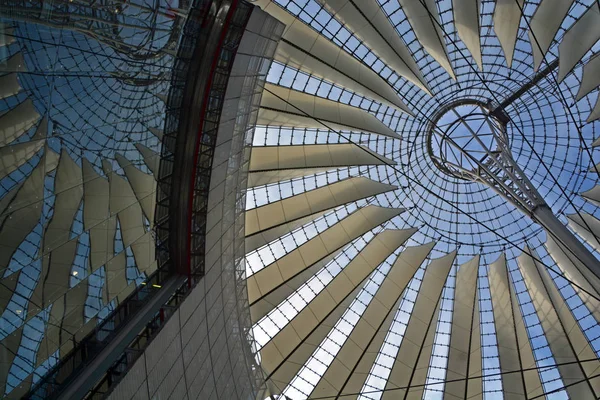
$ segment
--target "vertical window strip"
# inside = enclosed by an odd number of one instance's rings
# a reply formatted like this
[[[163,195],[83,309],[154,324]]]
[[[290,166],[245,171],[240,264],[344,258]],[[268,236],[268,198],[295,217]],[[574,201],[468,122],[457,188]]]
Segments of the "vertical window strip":
[[[373,366],[361,390],[361,394],[358,399],[369,399],[376,400],[381,398],[403,339],[425,271],[423,264],[417,271],[402,294],[402,300]]]
[[[320,293],[324,290],[327,286],[354,258],[382,228],[378,227],[371,231],[356,239],[347,246],[330,262],[274,309],[271,311],[253,326],[254,339],[259,350],[266,344],[295,317]]]
[[[424,391],[424,398],[434,400],[443,398],[449,353],[452,317],[453,317],[454,295],[456,284],[456,265],[453,265],[442,293],[440,312],[437,323],[435,337],[427,375],[426,384]]]

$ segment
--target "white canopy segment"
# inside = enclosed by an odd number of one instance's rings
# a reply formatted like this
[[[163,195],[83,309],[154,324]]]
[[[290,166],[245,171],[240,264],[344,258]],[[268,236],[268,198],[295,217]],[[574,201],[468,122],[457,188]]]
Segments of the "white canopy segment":
[[[302,127],[326,129],[325,126],[338,130],[362,131],[396,138],[400,137],[371,114],[353,107],[326,99],[297,91],[266,83],[261,102],[257,125],[272,125],[294,127]]]
[[[600,73],[595,20],[599,5],[572,1],[476,0],[437,1],[259,0],[255,3],[287,25],[262,97],[248,171],[245,224],[248,292],[255,345],[266,375],[268,395],[296,400],[315,398],[374,399],[524,399],[561,397],[592,399],[600,397],[599,365],[600,280],[593,268],[600,246],[599,189],[594,146],[600,142],[595,119],[600,117],[600,101],[596,100]],[[373,247],[394,237],[394,242],[374,257]],[[411,114],[372,105],[369,99],[402,111],[407,104]],[[427,139],[429,132],[447,147]],[[569,229],[564,225],[561,212],[568,216]]]

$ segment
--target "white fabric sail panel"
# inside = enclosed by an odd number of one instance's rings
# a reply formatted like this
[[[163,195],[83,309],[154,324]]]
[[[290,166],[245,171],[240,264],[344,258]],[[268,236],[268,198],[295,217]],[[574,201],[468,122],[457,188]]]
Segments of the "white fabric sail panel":
[[[579,328],[573,329],[572,323],[576,324],[567,306],[558,292],[559,299],[551,298],[550,293],[553,289],[554,283],[543,278],[540,274],[542,268],[546,269],[531,257],[527,252],[537,258],[536,253],[525,247],[524,253],[517,258],[518,264],[522,274],[555,361],[559,366],[557,367],[570,398],[579,399],[598,398],[586,381],[586,374],[578,364],[580,352],[585,352],[584,348],[589,345]],[[595,371],[599,363],[590,363]],[[567,313],[560,312],[565,306]],[[572,320],[565,318],[568,313]],[[576,382],[583,382],[583,384],[576,384]],[[596,355],[592,353],[592,359]]]
[[[461,265],[457,273],[451,329],[446,378],[449,382],[444,386],[444,397],[450,399],[464,399],[467,388],[467,379],[469,372],[469,368],[471,348],[476,344],[470,342],[471,333],[474,328],[474,310],[478,309],[477,290],[477,282],[479,263],[479,255]],[[480,363],[480,359],[472,361]],[[479,345],[480,338],[476,338]]]
[[[385,230],[375,236],[325,288],[289,323],[280,331],[261,349],[262,365],[267,373],[274,371],[309,334],[343,301],[393,252],[408,239],[413,232],[412,230]]]
[[[534,60],[534,70],[538,70],[556,34],[568,12],[574,0],[543,0],[537,8],[533,16],[529,21],[529,25],[530,29],[528,33]]]
[[[268,377],[268,382],[273,384],[282,391],[285,387],[289,385],[294,378],[322,343],[334,327],[350,306],[360,292],[361,287],[359,286],[351,293],[306,337],[280,366],[272,373]]]
[[[250,172],[248,175],[248,179],[247,188],[249,189],[254,187],[261,186],[307,176],[311,176],[335,169],[335,167],[331,167],[327,168],[316,168],[294,169],[274,170],[254,172]]]
[[[586,121],[588,123],[600,119],[600,96],[599,96],[593,109]],[[600,143],[600,139],[598,139],[591,145],[594,147],[598,146]]]
[[[21,136],[31,128],[41,117],[33,104],[32,99],[27,99],[1,116],[0,117],[0,146],[4,146],[12,142]]]
[[[467,48],[476,62],[480,70],[483,70],[481,53],[479,12],[481,4],[481,0],[453,0],[454,23],[460,38]]]
[[[68,342],[72,342],[74,333],[78,331],[84,324],[84,311],[88,290],[87,280],[84,280],[61,296],[60,300],[55,302],[52,306],[48,322],[44,334],[43,338],[37,351],[36,361],[41,361],[53,353],[63,345]]]
[[[39,221],[42,210],[42,201],[45,175],[56,168],[58,160],[58,155],[50,150],[46,149],[44,155],[40,161],[23,183],[5,211],[9,215],[5,218],[0,230],[0,276],[3,276],[6,269],[14,252]]]
[[[594,2],[590,7],[568,30],[564,35],[559,46],[559,62],[558,81],[561,82],[572,70],[575,66],[600,38],[600,3]]]
[[[341,249],[315,263],[311,266],[284,283],[259,300],[253,303],[250,308],[251,319],[253,323],[257,322],[290,296],[313,276],[341,253],[342,249]]]
[[[437,7],[435,0],[413,1],[415,0],[399,0],[403,11],[421,44],[425,49],[448,73],[454,79],[456,79],[449,59],[446,50],[443,31],[440,27],[440,20]]]
[[[84,183],[84,202],[83,217],[84,229],[90,232],[90,255],[89,260],[93,271],[103,265],[114,253],[114,241],[117,223],[116,218],[110,216],[109,202],[110,192],[110,185],[107,179],[101,176],[86,159],[82,159],[82,167]]]
[[[153,176],[145,173],[141,171],[128,160],[120,154],[116,154],[115,158],[123,170],[137,199],[140,204],[145,215],[151,225],[154,223],[154,215],[156,203],[156,193],[157,183]]]
[[[466,398],[474,400],[483,400],[483,382],[481,376],[483,375],[482,368],[481,332],[480,318],[479,301],[477,298],[473,312],[473,329],[470,336],[471,346],[470,346],[468,374],[470,378],[467,384],[467,391]]]
[[[28,161],[39,151],[44,147],[47,127],[46,117],[39,124],[35,134],[28,142],[11,145],[0,148],[0,180],[16,170]],[[0,81],[0,89],[2,84]]]
[[[319,0],[337,19],[343,23],[375,53],[386,64],[394,71],[419,87],[429,93],[428,88],[408,48],[395,32],[389,21],[381,11],[381,6],[374,0],[365,0],[358,2],[347,0]],[[382,14],[386,21],[375,17]],[[391,37],[396,39],[389,41],[385,39]]]
[[[429,325],[437,323],[433,319],[435,309],[441,296],[443,287],[456,255],[456,251],[445,256],[432,260],[426,268],[424,276],[399,350],[390,373],[385,389],[398,388],[404,388],[410,386],[411,376],[418,360],[418,354],[424,343]],[[382,399],[396,399],[400,396],[405,394],[406,390],[402,389],[384,393]]]
[[[581,193],[581,196],[595,204],[595,205],[600,207],[600,185],[596,185],[591,189],[585,192]]]
[[[6,350],[3,353],[3,357],[0,357],[0,392],[5,393],[6,384],[9,372],[17,353],[22,339],[22,335],[24,327],[21,327],[1,341],[1,347]]]
[[[600,251],[600,221],[594,216],[584,212],[577,214],[572,214],[567,217],[569,225],[575,232],[597,251]],[[596,276],[590,272],[589,272],[590,276]]]
[[[125,252],[121,252],[111,259],[106,264],[106,284],[109,299],[113,299],[123,292],[127,288],[128,284],[126,277],[126,268],[127,264]]]
[[[25,63],[21,52],[17,52],[10,57],[5,63],[0,62],[0,72],[14,73],[17,72],[27,72],[26,64]]]
[[[109,173],[110,192],[109,201],[111,215],[118,214],[118,218],[120,225],[124,247],[128,247],[145,233],[143,215],[142,209],[128,181],[114,172]]]
[[[395,311],[394,307],[401,298],[403,292],[416,271],[420,266],[431,249],[429,245],[408,248],[399,255],[386,277],[381,284],[371,301],[354,327],[350,335],[326,371],[311,395],[320,397],[325,396],[335,397],[342,391],[343,387],[363,357],[369,345],[383,325],[387,317]]]
[[[254,3],[286,25],[283,35],[275,55],[276,60],[287,63],[294,68],[311,73],[328,81],[336,83],[355,92],[385,103],[403,111],[410,113],[409,109],[398,96],[397,92],[381,77],[370,68],[326,37],[295,17],[271,0],[260,0]]]
[[[596,55],[586,63],[583,68],[583,74],[582,79],[576,98],[577,102],[588,94],[594,89],[600,86],[600,55]]]
[[[164,134],[162,129],[158,128],[148,127],[148,130],[155,136],[160,140],[162,141]]]
[[[407,400],[422,400],[425,388],[432,389],[436,389],[436,385],[426,386],[427,380],[427,376],[435,342],[437,323],[431,323],[428,328],[426,336],[422,346],[410,385],[406,397]],[[433,315],[433,321],[438,321],[439,319],[441,305],[442,301],[440,299]]]
[[[321,59],[309,53],[301,47],[296,47],[302,43],[291,43],[284,41],[279,42],[274,58],[284,64],[335,84],[357,94],[371,99],[400,111],[410,113],[408,108],[398,97],[395,91],[372,70],[362,64],[356,65],[359,61],[329,40],[321,40],[313,51],[317,49],[339,54],[335,67],[326,63]],[[295,28],[300,31],[306,31],[308,38],[315,32],[309,27],[303,24]],[[366,84],[374,84],[373,89]]]
[[[258,232],[253,235],[247,236],[245,242],[245,249],[246,253],[253,251],[271,242],[316,219],[326,214],[330,210],[326,210],[321,212],[309,215],[309,216],[276,226],[272,228]]]
[[[135,143],[136,148],[142,155],[144,162],[148,168],[152,171],[156,179],[158,179],[159,166],[160,160],[160,154],[156,153],[151,149],[139,143]]]
[[[253,172],[269,170],[276,170],[322,168],[332,169],[338,167],[370,165],[396,165],[395,161],[378,154],[364,146],[360,146],[350,143],[336,144],[297,145],[279,146],[264,146],[252,148],[249,171]]]
[[[17,78],[17,73],[11,73],[0,76],[0,99],[2,99],[13,96],[20,92],[22,88],[21,87],[19,82]]]
[[[400,214],[404,210],[372,206],[368,206],[358,210],[310,240],[264,268],[247,278],[248,298],[251,305],[258,300],[323,258],[336,251],[358,237],[386,221]]]
[[[54,183],[54,190],[55,198],[52,218],[47,227],[44,234],[43,249],[44,254],[65,243],[69,240],[74,219],[80,207],[83,196],[83,178],[81,169],[64,149],[61,153]]]
[[[247,236],[323,211],[358,200],[394,190],[395,186],[385,184],[362,177],[355,177],[346,179],[315,189],[252,209],[245,211],[245,231]]]
[[[522,13],[521,11],[524,5],[524,0],[497,0],[493,17],[494,30],[504,53],[508,67],[511,67]]]
[[[13,36],[13,32],[14,32],[13,28],[9,26],[6,24],[0,23],[0,47],[3,47],[11,44],[15,41],[15,37]]]
[[[530,398],[543,394],[543,388],[537,370],[532,370],[536,365],[532,349],[523,322],[516,297],[510,285],[508,269],[505,256],[503,253],[497,260],[489,265],[488,275],[499,357],[503,389],[506,395],[514,396],[514,398]],[[520,372],[524,369],[531,369],[527,371]]]
[[[377,134],[394,138],[401,138],[394,132],[371,114],[358,108],[277,85],[266,83],[265,90],[262,95],[257,125],[275,125],[327,129],[315,119],[320,120],[335,129],[358,131]]]
[[[596,319],[600,321],[600,302],[588,293],[590,293],[600,299],[600,294],[597,289],[600,288],[600,280],[592,273],[574,256],[567,249],[556,242],[548,234],[545,246],[551,257],[555,260],[556,264],[564,276],[570,281],[574,282],[578,286],[572,285],[573,289],[581,299]]]
[[[137,267],[140,272],[146,273],[147,276],[156,270],[157,266],[156,256],[155,254],[156,246],[152,231],[148,231],[141,237],[136,240],[131,246],[131,247]]]

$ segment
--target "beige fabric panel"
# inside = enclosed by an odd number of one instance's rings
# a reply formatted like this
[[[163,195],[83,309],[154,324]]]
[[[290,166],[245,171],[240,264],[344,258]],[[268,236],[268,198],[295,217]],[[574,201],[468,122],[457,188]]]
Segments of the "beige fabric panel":
[[[3,355],[0,359],[0,392],[4,394],[8,377],[9,375],[10,369],[17,353],[21,342],[24,327],[22,326],[2,340],[0,346],[2,346],[3,351]]]
[[[289,357],[275,372],[270,375],[269,379],[274,385],[280,389],[279,394],[289,384],[318,348],[319,346],[331,331],[360,292],[363,286],[358,286],[350,295],[333,310],[329,316],[322,321],[319,325],[292,353]]]
[[[488,275],[497,342],[501,370],[503,389],[506,394],[512,398],[525,398],[524,378],[521,373],[506,373],[524,368],[535,367],[532,350],[527,339],[526,332],[523,332],[525,341],[521,350],[517,341],[516,320],[522,325],[519,308],[513,308],[511,297],[511,291],[505,255],[503,253],[497,260],[489,265]],[[534,390],[541,390],[541,383],[538,378],[538,382],[533,384],[533,388],[528,388],[530,393]],[[520,352],[527,354],[523,359],[530,360],[528,364],[521,365]],[[538,371],[534,371],[536,377]]]
[[[0,47],[3,47],[13,43],[15,41],[15,37],[13,35],[14,32],[12,27],[10,27],[6,24],[0,23]]]
[[[151,149],[139,143],[135,143],[136,148],[142,155],[144,162],[148,168],[152,171],[156,179],[158,179],[159,167],[160,159],[160,155]]]
[[[155,255],[156,246],[152,231],[148,231],[134,242],[130,245],[135,259],[136,265],[140,272],[144,272],[147,276],[157,269],[156,253]]]
[[[560,307],[563,305],[553,304],[549,294],[548,289],[539,273],[539,268],[545,268],[541,266],[536,266],[537,262],[527,253],[537,256],[532,250],[525,248],[524,253],[517,258],[520,269],[538,316],[554,358],[557,364],[579,361],[577,356],[572,347],[573,343],[565,332],[562,321],[557,313],[556,306]],[[563,383],[569,385],[587,378],[578,364],[567,364],[558,367]],[[594,394],[588,385],[575,385],[566,388],[570,398],[579,399],[595,398]]]
[[[30,129],[41,117],[35,108],[31,99],[27,99],[7,112],[0,116],[0,146],[5,146],[17,139]]]
[[[321,269],[341,253],[342,249],[340,249],[309,267],[268,294],[250,306],[250,311],[252,323],[256,323],[287,298],[296,290],[299,288]]]
[[[581,330],[569,307],[562,296],[548,272],[546,268],[538,263],[535,263],[544,285],[551,303],[559,319],[576,356],[580,360],[588,360],[596,358],[596,353],[591,347],[585,335]],[[600,373],[600,361],[586,362],[582,364],[582,368],[587,378],[590,378]],[[600,376],[590,380],[590,385],[594,394],[595,398],[600,398]]]
[[[109,203],[110,191],[110,185],[107,179],[100,176],[86,159],[82,159],[82,168],[84,180],[84,206],[83,215],[84,229],[90,231],[90,253],[89,260],[93,271],[102,266],[114,253],[114,241],[117,222],[116,217],[110,217]]]
[[[538,70],[556,34],[568,12],[574,0],[543,0],[537,8],[533,16],[529,21],[529,25],[530,29],[528,33],[534,60],[534,70]]]
[[[600,119],[600,98],[598,98],[595,105],[586,122],[589,123],[598,119]],[[597,139],[593,144],[592,146],[595,147],[599,145],[598,140],[600,140],[600,139]]]
[[[88,285],[86,279],[62,295],[59,300],[54,302],[50,314],[43,337],[37,352],[36,362],[38,365],[45,360],[58,349],[65,344],[72,341],[72,333],[77,332],[84,324],[84,311],[87,294]],[[65,354],[61,352],[61,357]]]
[[[154,222],[154,215],[156,203],[156,193],[157,183],[153,176],[145,173],[136,168],[131,162],[118,153],[114,156],[123,170],[135,195],[143,210],[144,214],[152,226]]]
[[[54,183],[54,192],[55,196],[53,216],[44,233],[43,246],[43,252],[44,254],[69,241],[72,224],[75,217],[80,207],[83,196],[83,183],[82,170],[64,149],[61,153]]]
[[[21,52],[17,52],[10,57],[5,63],[0,62],[0,71],[7,72],[27,72],[26,64],[25,64],[23,56]]]
[[[0,99],[8,98],[15,95],[21,91],[21,87],[17,77],[17,73],[11,73],[0,76]]]
[[[111,215],[118,214],[124,247],[128,247],[139,238],[143,236],[145,233],[142,209],[128,181],[114,172],[109,174],[110,191],[109,202]]]
[[[387,317],[395,311],[394,307],[401,298],[403,292],[411,279],[431,249],[430,244],[417,247],[408,248],[399,255],[371,301],[333,361],[310,396],[335,396],[342,391],[344,385],[362,358],[372,340],[381,329]]]
[[[297,145],[277,146],[260,146],[252,147],[249,170],[251,172],[270,170],[303,169],[318,168],[331,169],[338,167],[369,165],[396,165],[395,161],[378,154],[367,147],[349,143],[336,144]]]
[[[578,214],[572,214],[567,217],[569,226],[582,238],[597,251],[600,251],[600,221],[592,215],[582,211],[581,216]]]
[[[418,352],[422,348],[429,325],[437,323],[433,319],[433,314],[440,297],[447,277],[456,256],[456,251],[445,256],[432,260],[425,270],[424,276],[399,350],[386,384],[385,389],[409,387],[412,372],[416,365]],[[406,390],[396,390],[383,395],[382,399],[396,399],[406,394]]]
[[[549,254],[555,261],[560,270],[568,280],[573,282],[579,287],[571,286],[596,319],[600,322],[600,302],[589,294],[591,293],[600,298],[597,288],[600,288],[600,280],[583,265],[576,257],[572,255],[562,246],[556,243],[548,234],[545,246]]]
[[[276,369],[284,362],[294,349],[298,345],[351,293],[394,251],[407,240],[413,232],[408,230],[384,230],[373,238],[363,249],[301,312],[261,349],[262,365],[266,372],[270,373]]]
[[[261,231],[302,218],[320,212],[362,199],[397,189],[395,186],[385,184],[362,177],[355,177],[346,179],[315,189],[252,209],[245,211],[245,235],[249,236]]]
[[[317,168],[297,169],[275,170],[255,172],[250,172],[248,175],[248,180],[247,187],[248,189],[256,187],[289,180],[293,179],[321,173],[335,169],[336,168]]]
[[[447,54],[444,39],[444,35],[440,27],[440,19],[438,13],[438,9],[435,0],[424,0],[424,2],[411,0],[399,0],[403,10],[419,41],[425,49],[448,73],[455,80],[455,76]]]
[[[454,302],[451,327],[451,333],[446,376],[446,380],[458,380],[467,378],[470,360],[469,356],[473,345],[470,343],[471,333],[474,327],[473,321],[474,311],[477,306],[477,282],[479,263],[479,255],[466,263],[461,265],[457,273]],[[445,385],[444,390],[444,396],[450,399],[455,399],[464,398],[467,387],[467,380],[450,382]],[[477,337],[477,341],[481,340]]]
[[[493,17],[494,29],[502,48],[509,68],[511,67],[522,13],[521,10],[524,4],[524,0],[497,0]]]
[[[591,202],[597,206],[600,206],[600,185],[596,185],[591,189],[585,192],[582,192],[581,195],[582,196],[587,200]]]
[[[425,386],[427,379],[427,375],[435,341],[435,336],[437,325],[439,318],[441,303],[441,297],[434,313],[432,322],[428,327],[424,342],[419,355],[417,363],[414,370],[414,375],[411,381],[411,386],[406,393],[405,399],[410,400],[422,400],[425,388],[432,389],[440,388],[436,385]],[[395,391],[391,391],[392,395]]]
[[[47,148],[44,155],[38,164],[22,184],[5,211],[5,216],[9,214],[5,219],[0,231],[0,275],[3,276],[4,272],[7,267],[14,252],[39,221],[42,210],[42,205],[43,191],[45,175],[55,169],[58,163],[58,156]]]
[[[269,0],[260,0],[254,3],[286,25],[281,41],[276,51],[275,58],[295,68],[304,70],[331,82],[335,82],[351,90],[404,111],[410,113],[407,107],[398,96],[394,89],[380,76],[356,58],[306,24],[289,13],[277,4]],[[295,48],[286,43],[287,40],[302,50]]]
[[[482,400],[483,396],[482,365],[481,334],[479,302],[477,297],[474,306],[473,329],[471,333],[471,346],[469,356],[469,366],[468,375],[469,379],[467,385],[467,393],[466,398],[472,400]]]
[[[108,296],[111,300],[120,294],[128,285],[126,277],[126,256],[125,252],[121,252],[106,263],[106,271],[105,286],[108,291]]]
[[[250,305],[252,304],[313,264],[351,242],[351,241],[384,222],[400,214],[404,210],[398,209],[385,208],[374,206],[369,206],[358,210],[310,240],[251,276],[247,278],[248,297]]]
[[[28,161],[39,151],[44,147],[47,127],[47,121],[44,117],[38,126],[38,127],[34,136],[27,142],[4,147],[0,148],[0,179],[2,179],[19,168]],[[2,86],[2,82],[0,82],[0,89]]]
[[[480,18],[479,13],[481,0],[453,0],[454,23],[456,27],[459,36],[473,57],[481,71],[483,71],[480,38]]]
[[[559,62],[558,81],[561,82],[581,59],[592,47],[600,38],[600,4],[596,1],[568,30],[564,35],[559,46]]]
[[[313,214],[303,218],[297,219],[288,223],[282,224],[267,230],[262,231],[250,236],[247,236],[245,242],[245,249],[246,253],[253,251],[271,242],[316,219],[326,214],[329,210],[325,210],[325,211]]]
[[[387,19],[386,24],[381,18],[375,18],[379,13],[374,14],[375,9],[381,11],[381,6],[374,0],[365,0],[358,2],[346,0],[320,0],[335,18],[345,24],[359,38],[393,70],[425,91],[429,93],[427,86],[407,46],[400,40],[387,41],[386,38],[390,36],[389,28],[393,28]],[[398,33],[394,34],[398,39]]]
[[[321,120],[335,129],[341,129],[367,132],[400,139],[400,136],[367,111],[348,105],[269,83],[266,83],[261,100],[261,109],[259,113],[257,125],[265,125],[269,124],[276,125],[315,128],[325,129],[323,125],[313,119]]]

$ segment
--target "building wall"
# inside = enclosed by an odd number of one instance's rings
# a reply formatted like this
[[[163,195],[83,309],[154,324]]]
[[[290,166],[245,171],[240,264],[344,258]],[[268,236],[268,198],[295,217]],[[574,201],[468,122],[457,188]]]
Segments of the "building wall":
[[[208,209],[205,275],[112,393],[109,399],[225,399],[262,397],[258,392],[262,384],[262,373],[254,358],[249,345],[251,327],[245,283],[244,227],[245,192],[250,148],[263,85],[278,41],[283,31],[283,25],[256,7],[248,23],[237,53],[228,84],[220,124],[212,168]]]

